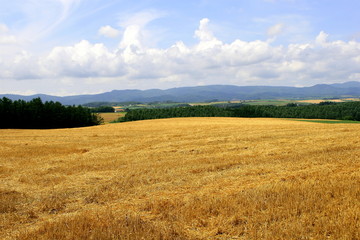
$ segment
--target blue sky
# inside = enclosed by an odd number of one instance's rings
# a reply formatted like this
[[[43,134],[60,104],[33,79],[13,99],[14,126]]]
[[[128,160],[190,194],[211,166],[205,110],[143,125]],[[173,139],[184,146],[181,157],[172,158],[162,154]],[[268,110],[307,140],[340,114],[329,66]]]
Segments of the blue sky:
[[[333,0],[195,0],[191,1],[151,0],[128,1],[120,0],[14,0],[2,3],[0,11],[0,93],[12,93],[25,94],[44,93],[58,95],[66,95],[103,92],[115,89],[133,89],[166,88],[215,84],[256,85],[310,86],[315,84],[351,81],[360,81],[360,16],[357,12],[360,8],[360,1],[352,0],[337,1]]]

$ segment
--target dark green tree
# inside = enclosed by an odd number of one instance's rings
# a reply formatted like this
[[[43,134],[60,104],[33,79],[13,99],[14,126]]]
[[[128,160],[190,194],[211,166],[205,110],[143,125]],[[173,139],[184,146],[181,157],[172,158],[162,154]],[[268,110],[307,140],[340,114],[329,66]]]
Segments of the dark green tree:
[[[79,106],[63,106],[61,103],[52,101],[43,103],[40,98],[35,98],[28,102],[21,100],[13,101],[7,98],[2,98],[0,101],[0,128],[31,128],[36,129],[59,128],[66,128],[90,126],[101,124],[101,118],[97,115],[93,113],[87,108]]]

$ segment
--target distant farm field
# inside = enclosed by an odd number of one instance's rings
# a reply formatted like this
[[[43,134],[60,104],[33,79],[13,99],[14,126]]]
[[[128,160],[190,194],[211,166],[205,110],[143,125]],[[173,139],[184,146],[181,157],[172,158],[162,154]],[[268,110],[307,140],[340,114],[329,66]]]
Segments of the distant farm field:
[[[121,123],[74,129],[44,130],[0,130],[0,239],[360,239],[360,124],[330,124],[274,119],[220,118],[179,118]]]
[[[310,100],[300,100],[296,102],[303,103],[307,103],[318,104],[325,101],[332,102],[337,102],[337,103],[341,102],[345,102],[347,100],[343,99],[333,99],[329,100],[317,99],[314,99]]]
[[[122,117],[127,113],[123,112],[116,112],[112,113],[99,113],[99,115],[103,118],[104,122],[105,123],[109,123],[118,119],[118,118]]]

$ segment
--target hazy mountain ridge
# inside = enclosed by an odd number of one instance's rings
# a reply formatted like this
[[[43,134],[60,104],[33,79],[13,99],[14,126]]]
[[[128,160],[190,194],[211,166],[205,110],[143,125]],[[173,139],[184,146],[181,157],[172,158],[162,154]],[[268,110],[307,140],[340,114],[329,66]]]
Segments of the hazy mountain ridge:
[[[63,97],[39,94],[28,96],[9,94],[0,94],[0,98],[5,97],[14,100],[22,99],[28,101],[34,98],[40,97],[44,101],[57,101],[63,104],[72,105],[84,104],[91,102],[120,102],[135,101],[142,102],[165,101],[188,102],[202,102],[216,99],[225,101],[230,100],[273,99],[286,98],[290,99],[309,98],[328,98],[351,97],[360,97],[360,82],[353,81],[349,82],[332,84],[320,84],[309,87],[253,86],[214,85],[191,87],[182,87],[163,90],[158,89],[140,90],[116,90],[99,94],[67,96]]]

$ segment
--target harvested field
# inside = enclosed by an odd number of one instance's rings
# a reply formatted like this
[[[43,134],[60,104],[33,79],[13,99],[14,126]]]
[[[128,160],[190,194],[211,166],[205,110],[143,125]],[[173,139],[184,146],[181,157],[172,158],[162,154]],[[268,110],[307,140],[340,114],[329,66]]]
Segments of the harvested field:
[[[340,102],[344,102],[344,100],[342,99],[334,99],[328,100],[318,99],[315,99],[311,100],[299,100],[295,102],[303,103],[307,103],[318,104],[325,101],[330,102],[334,102],[338,103]]]
[[[103,118],[104,122],[105,123],[109,123],[118,119],[118,118],[122,117],[127,113],[123,112],[116,112],[112,113],[99,113],[99,115]]]
[[[0,239],[360,239],[360,124],[328,124],[272,119],[218,118],[179,118],[141,121],[74,129],[42,130],[0,130]]]

